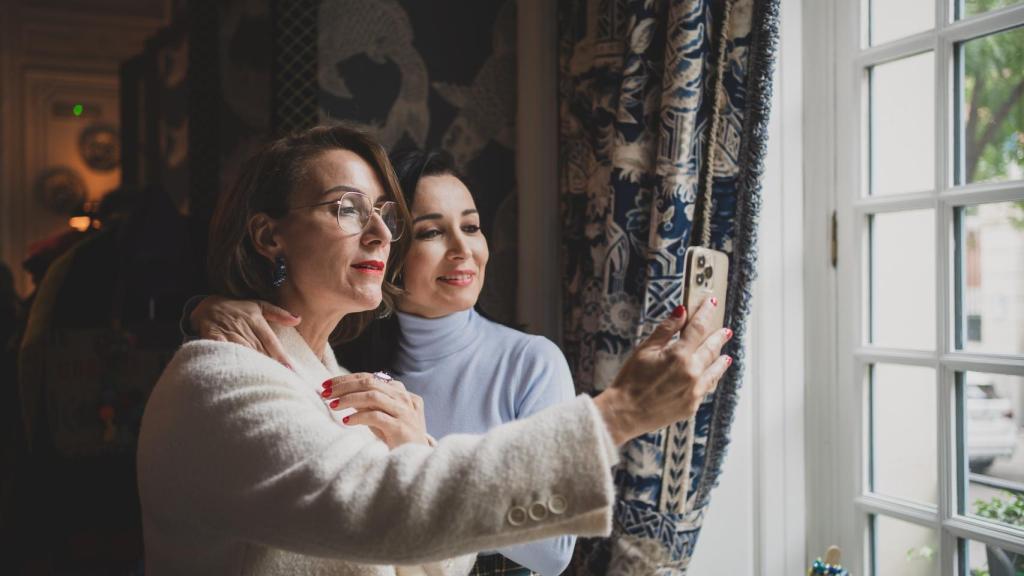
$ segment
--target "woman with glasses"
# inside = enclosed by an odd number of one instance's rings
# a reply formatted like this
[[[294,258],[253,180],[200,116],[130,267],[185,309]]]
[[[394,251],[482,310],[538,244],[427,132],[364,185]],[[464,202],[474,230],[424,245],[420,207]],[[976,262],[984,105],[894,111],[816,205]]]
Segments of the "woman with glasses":
[[[296,327],[273,327],[289,365],[234,343],[205,340],[186,343],[173,358],[149,398],[140,435],[138,463],[148,574],[465,574],[474,557],[461,555],[564,534],[608,534],[613,496],[610,467],[617,461],[617,445],[692,414],[728,365],[719,352],[726,336],[705,329],[708,309],[701,309],[687,325],[685,311],[674,313],[636,350],[611,387],[595,399],[582,396],[527,418],[496,427],[483,436],[453,435],[434,443],[426,433],[421,401],[388,375],[344,374],[327,341],[355,337],[398,291],[391,283],[405,253],[406,234],[391,242],[410,219],[396,179],[381,147],[364,135],[346,127],[318,128],[271,143],[246,165],[236,186],[221,199],[211,224],[209,273],[218,294],[236,299],[263,299],[303,317]],[[330,395],[358,411],[348,416],[329,409]]]
[[[364,372],[388,371],[411,392],[423,398],[427,431],[438,439],[453,433],[483,433],[503,423],[524,418],[575,396],[571,374],[562,352],[546,338],[528,335],[491,321],[475,309],[483,285],[489,256],[488,243],[482,232],[476,202],[465,178],[458,173],[449,154],[405,149],[390,156],[412,217],[409,233],[409,246],[398,283],[403,291],[396,298],[396,314],[374,322],[358,338],[335,349],[348,369]],[[561,574],[570,562],[576,537],[563,536],[504,548],[480,555],[472,574]],[[282,348],[262,312],[270,306],[261,302],[239,302],[212,297],[203,302],[191,316],[204,338],[226,333],[243,342],[246,335],[234,333],[234,326],[243,325],[265,337],[257,346],[269,351]],[[348,399],[336,398],[329,404],[335,409],[352,410]]]

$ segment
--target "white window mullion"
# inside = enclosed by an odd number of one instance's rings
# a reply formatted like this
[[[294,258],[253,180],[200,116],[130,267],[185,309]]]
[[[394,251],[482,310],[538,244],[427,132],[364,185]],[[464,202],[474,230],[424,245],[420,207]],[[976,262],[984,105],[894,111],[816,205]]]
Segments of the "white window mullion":
[[[860,216],[890,212],[926,209],[933,209],[935,201],[935,190],[919,192],[878,196],[865,196],[854,200],[853,206]]]
[[[836,496],[830,521],[838,541],[822,544],[838,544],[844,550],[844,564],[855,574],[869,574],[867,540],[868,517],[857,504],[857,498],[867,490],[867,461],[869,448],[866,436],[867,407],[864,386],[864,365],[847,352],[863,343],[861,305],[864,299],[861,269],[864,258],[865,220],[854,213],[853,203],[865,188],[866,177],[862,155],[867,134],[862,116],[867,112],[867,94],[864,81],[864,69],[855,62],[867,20],[859,27],[862,3],[830,1],[834,31],[834,69],[835,104],[829,124],[834,127],[834,179],[830,184],[834,191],[839,243],[835,301],[847,305],[836,305],[836,374],[834,405],[828,408],[835,414],[835,425],[821,432],[831,439],[837,466],[832,470],[831,485]],[[811,553],[822,554],[821,549]]]
[[[944,354],[941,360],[944,365],[958,372],[973,371],[1008,375],[1024,377],[1024,364],[1018,356],[987,354],[979,354],[955,351]]]
[[[956,206],[980,203],[994,203],[1018,200],[1024,195],[1024,181],[1014,181],[991,183],[980,183],[954,188],[950,188],[942,192],[941,196],[948,203]]]
[[[1006,8],[995,10],[972,16],[968,19],[955,22],[946,26],[942,33],[944,38],[950,42],[954,43],[989,34],[994,32],[1024,25],[1024,4],[1017,4]]]
[[[940,519],[940,560],[943,574],[954,576],[958,574],[960,564],[958,538],[945,529],[946,522],[957,514],[959,502],[957,488],[959,480],[959,456],[957,448],[958,418],[955,381],[953,371],[946,369],[941,369],[937,371],[941,380],[939,404],[939,425],[941,432],[939,443],[939,459],[941,468],[939,477],[940,485],[939,515]]]
[[[940,365],[940,356],[933,351],[910,350],[874,347],[867,345],[853,350],[854,356],[865,363],[887,363],[919,366],[938,369]]]
[[[959,516],[943,522],[943,530],[952,533],[958,538],[970,539],[993,545],[1013,552],[1024,553],[1024,539],[1021,535],[1020,530],[1011,528],[969,517]]]
[[[875,494],[863,494],[856,499],[858,507],[865,513],[885,515],[897,519],[922,525],[938,530],[942,525],[937,510],[933,507],[886,497]]]
[[[935,310],[936,332],[935,353],[940,356],[948,350],[950,306],[949,288],[950,242],[952,224],[939,192],[952,184],[950,166],[952,138],[952,88],[952,46],[941,36],[950,21],[947,12],[952,0],[935,0],[936,27],[934,33],[934,74],[935,90],[934,117],[935,155],[934,166],[935,270]],[[938,455],[937,460],[939,535],[939,566],[943,576],[956,576],[958,551],[957,540],[942,529],[942,524],[956,512],[956,428],[955,424],[956,412],[954,388],[949,371],[942,369],[941,362],[935,371],[937,390]]]
[[[855,65],[865,68],[933,50],[935,39],[935,31],[926,31],[907,37],[863,50],[854,59]]]

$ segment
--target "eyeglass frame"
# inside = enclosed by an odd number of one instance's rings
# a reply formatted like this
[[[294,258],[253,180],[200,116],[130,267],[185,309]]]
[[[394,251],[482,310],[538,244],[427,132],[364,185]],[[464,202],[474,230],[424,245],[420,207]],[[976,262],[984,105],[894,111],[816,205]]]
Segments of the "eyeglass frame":
[[[340,206],[349,195],[357,195],[369,200],[369,195],[361,191],[348,188],[344,186],[340,186],[331,189],[326,192],[330,192],[336,190],[346,190],[339,199],[320,202],[312,204],[293,207],[289,208],[288,212],[304,209],[315,208],[332,204]],[[379,206],[371,204],[371,216],[367,220],[360,231],[355,233],[349,234],[347,237],[355,236],[364,232],[369,225],[371,219],[374,213],[382,222],[385,228],[391,232],[383,218],[382,211],[389,203],[397,209],[398,203],[392,200],[386,200]],[[396,236],[393,232],[390,242],[394,243],[403,237],[405,227],[403,222],[402,228]],[[340,211],[336,218],[340,229]]]

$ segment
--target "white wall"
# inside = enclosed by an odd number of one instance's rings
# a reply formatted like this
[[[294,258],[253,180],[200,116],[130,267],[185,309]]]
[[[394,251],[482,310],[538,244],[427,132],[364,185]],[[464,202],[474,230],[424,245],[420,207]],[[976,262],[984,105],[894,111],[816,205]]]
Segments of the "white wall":
[[[769,146],[763,187],[763,202],[759,234],[759,263],[749,335],[747,372],[732,433],[733,441],[724,465],[720,486],[716,489],[689,573],[694,576],[743,574],[778,576],[806,573],[808,557],[823,555],[824,551],[806,550],[805,514],[803,278],[804,261],[803,194],[802,8],[799,2],[782,2],[780,41],[769,130]]]

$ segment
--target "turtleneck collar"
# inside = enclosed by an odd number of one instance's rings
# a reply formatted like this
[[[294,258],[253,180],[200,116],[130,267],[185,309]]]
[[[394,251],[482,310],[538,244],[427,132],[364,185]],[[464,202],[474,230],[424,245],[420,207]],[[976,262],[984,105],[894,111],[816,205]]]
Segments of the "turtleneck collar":
[[[476,311],[471,308],[438,318],[426,318],[400,312],[396,313],[401,331],[399,340],[400,352],[414,361],[425,361],[443,358],[466,348],[477,340],[480,318]]]

